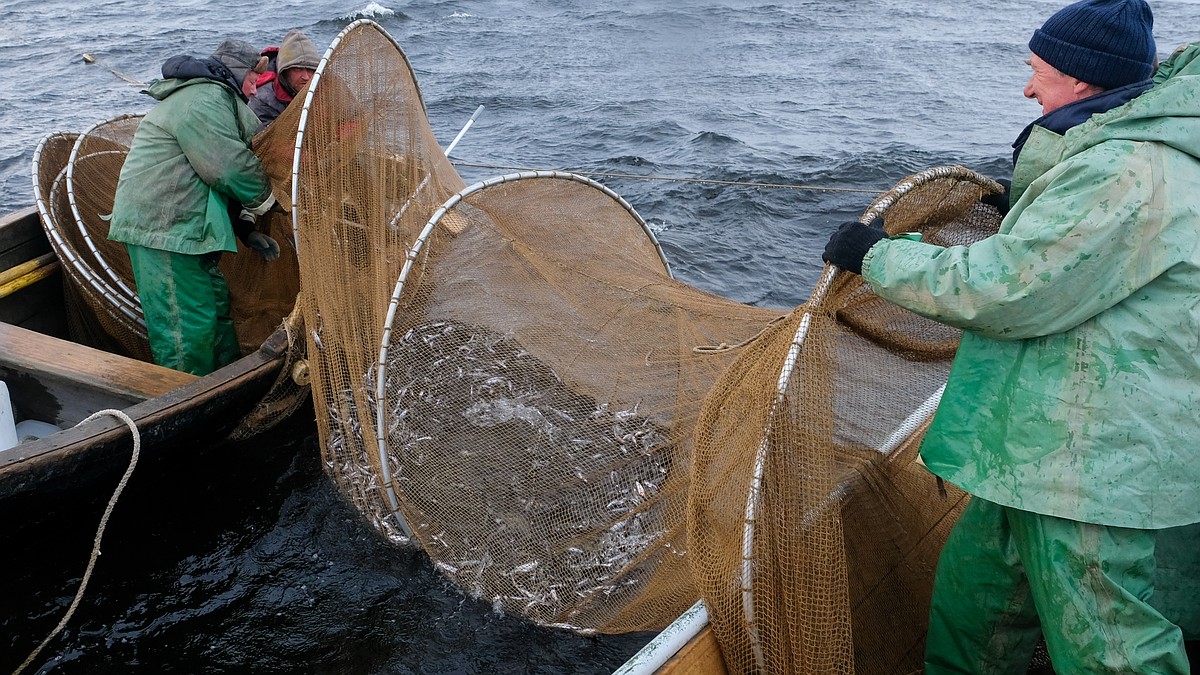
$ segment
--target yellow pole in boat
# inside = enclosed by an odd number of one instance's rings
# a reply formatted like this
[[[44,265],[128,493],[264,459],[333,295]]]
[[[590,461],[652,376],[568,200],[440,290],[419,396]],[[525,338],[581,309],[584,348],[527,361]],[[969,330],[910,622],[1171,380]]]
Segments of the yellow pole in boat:
[[[14,280],[36,269],[46,265],[55,259],[55,254],[51,252],[12,267],[0,273],[0,286],[5,285]]]
[[[38,267],[6,283],[0,284],[0,299],[5,298],[14,293],[48,277],[59,271],[61,264],[56,260],[45,266]]]

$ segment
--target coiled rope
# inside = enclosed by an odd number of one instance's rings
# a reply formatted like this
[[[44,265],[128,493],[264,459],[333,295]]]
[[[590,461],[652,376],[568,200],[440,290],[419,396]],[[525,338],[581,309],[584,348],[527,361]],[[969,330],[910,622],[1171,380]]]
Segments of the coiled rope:
[[[733,186],[796,189],[816,191],[830,191],[863,193],[879,195],[886,191],[861,188],[853,188],[746,181],[738,181],[647,175],[607,172],[593,172],[569,169],[569,173],[593,177],[619,178],[722,185]],[[538,171],[530,168],[488,164],[471,163],[452,161],[453,166],[464,167],[494,169],[512,171]]]
[[[117,501],[127,484],[138,461],[140,453],[140,435],[135,423],[126,413],[115,409],[105,409],[91,415],[76,426],[82,425],[106,415],[116,417],[130,428],[133,441],[133,450],[129,465],[109,501],[100,521],[89,561],[76,594],[66,613],[59,623],[12,674],[19,675],[64,628],[80,604],[100,553],[100,545],[106,526]]]

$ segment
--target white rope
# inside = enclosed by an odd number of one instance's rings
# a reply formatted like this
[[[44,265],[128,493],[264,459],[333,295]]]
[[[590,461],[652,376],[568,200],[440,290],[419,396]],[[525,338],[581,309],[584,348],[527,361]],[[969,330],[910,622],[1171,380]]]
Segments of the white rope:
[[[108,521],[120,495],[125,488],[139,459],[140,451],[140,435],[135,423],[126,413],[115,409],[105,409],[92,414],[77,426],[85,424],[106,415],[116,417],[130,428],[133,441],[133,450],[129,465],[109,501],[100,521],[90,558],[76,594],[66,613],[59,623],[12,674],[17,675],[30,665],[51,640],[62,631],[80,604],[100,553],[100,544]]]

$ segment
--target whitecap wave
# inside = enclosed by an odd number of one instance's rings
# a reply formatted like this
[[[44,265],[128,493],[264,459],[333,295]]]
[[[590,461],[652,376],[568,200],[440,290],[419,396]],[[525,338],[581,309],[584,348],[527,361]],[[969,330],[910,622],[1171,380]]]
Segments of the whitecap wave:
[[[395,11],[376,2],[370,1],[362,8],[340,18],[350,20],[365,18],[388,17],[396,15]]]

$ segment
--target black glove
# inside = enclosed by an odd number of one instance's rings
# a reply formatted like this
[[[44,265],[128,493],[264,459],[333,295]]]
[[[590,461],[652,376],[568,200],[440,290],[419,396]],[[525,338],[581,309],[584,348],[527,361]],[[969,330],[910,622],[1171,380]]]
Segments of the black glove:
[[[275,240],[267,235],[257,231],[251,231],[247,236],[245,240],[246,244],[261,255],[265,261],[269,262],[278,258],[280,254],[280,250],[279,246]]]
[[[995,179],[1003,188],[1002,192],[998,193],[989,193],[982,196],[980,200],[981,203],[992,206],[997,209],[1002,217],[1008,213],[1010,197],[1011,181],[1006,179]]]
[[[862,274],[862,261],[869,249],[881,239],[888,238],[882,226],[882,218],[876,218],[877,225],[865,225],[857,221],[849,221],[842,223],[830,238],[824,250],[822,258],[825,262],[834,264],[840,268],[858,274]]]

